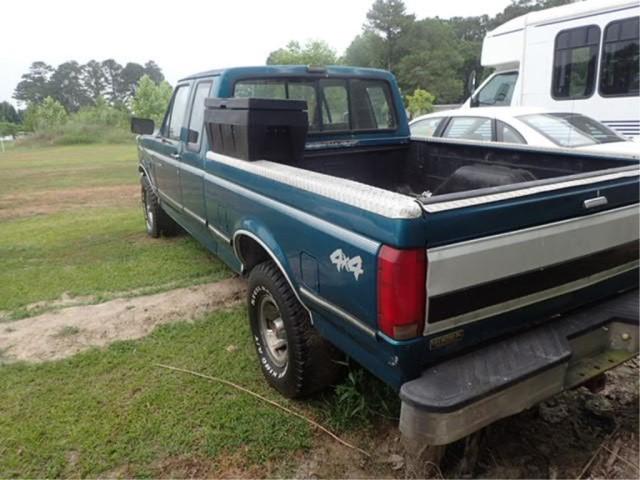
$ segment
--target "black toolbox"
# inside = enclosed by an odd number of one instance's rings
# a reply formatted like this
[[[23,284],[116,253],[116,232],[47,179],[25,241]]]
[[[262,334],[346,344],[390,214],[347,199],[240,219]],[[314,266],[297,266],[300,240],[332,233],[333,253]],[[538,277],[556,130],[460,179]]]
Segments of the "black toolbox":
[[[259,160],[268,160],[281,163],[294,164],[303,156],[308,128],[307,101],[252,98],[207,98],[205,104],[205,123],[210,146],[214,152],[250,161]]]

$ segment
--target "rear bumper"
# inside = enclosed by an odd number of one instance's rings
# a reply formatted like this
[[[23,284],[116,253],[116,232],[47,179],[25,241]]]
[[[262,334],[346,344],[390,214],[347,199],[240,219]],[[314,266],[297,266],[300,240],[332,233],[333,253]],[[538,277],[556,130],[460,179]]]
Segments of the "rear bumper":
[[[402,385],[400,392],[402,402],[400,429],[406,437],[434,445],[447,444],[462,438],[499,419],[518,413],[559,392],[577,386],[638,354],[639,324],[638,291],[634,290],[607,301],[579,310],[532,330],[492,344],[475,351],[430,367],[418,378]]]

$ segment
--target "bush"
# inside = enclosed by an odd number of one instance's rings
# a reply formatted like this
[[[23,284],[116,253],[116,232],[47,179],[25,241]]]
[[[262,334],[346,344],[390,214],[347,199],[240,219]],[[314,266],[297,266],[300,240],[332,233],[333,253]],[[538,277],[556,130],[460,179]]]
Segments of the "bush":
[[[423,89],[415,89],[412,95],[406,95],[406,107],[410,114],[411,118],[415,118],[418,116],[429,113],[433,111],[433,103],[435,100],[435,96]]]
[[[99,98],[95,106],[83,108],[76,113],[69,116],[58,115],[58,124],[51,120],[56,117],[50,113],[51,105],[45,106],[45,102],[41,105],[27,110],[26,121],[35,133],[18,141],[19,145],[69,145],[103,143],[122,143],[131,142],[134,137],[128,130],[129,116],[127,111],[108,105],[104,99]]]

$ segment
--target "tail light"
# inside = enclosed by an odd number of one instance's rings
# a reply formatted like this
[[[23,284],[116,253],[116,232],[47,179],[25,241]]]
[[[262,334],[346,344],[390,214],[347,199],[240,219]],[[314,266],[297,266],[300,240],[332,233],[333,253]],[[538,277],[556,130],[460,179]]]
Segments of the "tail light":
[[[426,295],[426,281],[427,261],[425,249],[400,250],[387,246],[383,246],[380,251],[378,261],[378,325],[381,331],[392,338],[401,340],[415,337],[421,334],[424,328]]]

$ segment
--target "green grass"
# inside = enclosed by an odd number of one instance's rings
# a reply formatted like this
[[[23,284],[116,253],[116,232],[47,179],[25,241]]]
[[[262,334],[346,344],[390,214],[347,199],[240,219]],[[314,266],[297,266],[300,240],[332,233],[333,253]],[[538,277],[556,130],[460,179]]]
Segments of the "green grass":
[[[155,367],[156,362],[187,368],[231,380],[275,400],[292,406],[267,387],[259,370],[250,336],[244,308],[211,314],[207,319],[190,324],[180,323],[161,327],[144,340],[115,343],[105,351],[91,350],[66,360],[37,365],[15,364],[0,367],[0,477],[59,477],[96,476],[126,466],[126,477],[161,476],[158,466],[163,459],[181,457],[209,459],[214,467],[223,454],[240,454],[246,466],[286,457],[293,451],[310,446],[313,435],[305,422],[233,389],[200,378]],[[226,350],[229,345],[238,346],[231,352]],[[293,407],[306,408],[305,403]]]
[[[19,147],[0,155],[0,207],[12,195],[19,195],[19,204],[8,208],[20,209],[41,191],[54,191],[47,204],[52,213],[20,215],[0,221],[0,311],[10,311],[9,318],[20,318],[28,313],[23,309],[30,303],[55,300],[65,293],[71,296],[95,296],[97,301],[131,289],[143,289],[147,292],[218,280],[232,274],[223,264],[186,234],[171,238],[151,239],[146,236],[142,212],[136,190],[138,179],[135,147],[130,145],[93,145],[85,146],[32,149]],[[60,200],[64,191],[70,188],[89,189],[93,204],[88,208],[81,202],[73,204],[73,197]],[[91,191],[96,187],[130,185],[123,199],[113,200],[111,194]]]
[[[186,234],[173,238],[152,239],[147,237],[140,209],[131,207],[119,209],[105,209],[68,212],[11,220],[0,223],[0,257],[4,266],[0,271],[0,310],[15,310],[34,302],[59,298],[65,292],[72,296],[96,295],[109,297],[109,293],[141,288],[168,285],[174,287],[217,280],[228,276],[230,271]]]
[[[136,150],[134,145],[98,145],[39,148],[16,147],[7,150],[4,154],[0,152],[0,168],[3,172],[0,176],[0,195],[15,193],[23,194],[45,190],[68,188],[79,188],[120,185],[136,185],[138,182]]]

